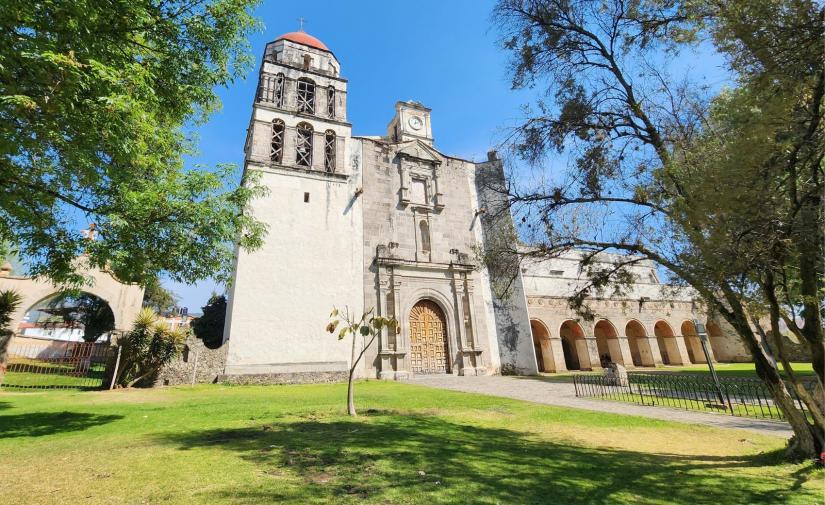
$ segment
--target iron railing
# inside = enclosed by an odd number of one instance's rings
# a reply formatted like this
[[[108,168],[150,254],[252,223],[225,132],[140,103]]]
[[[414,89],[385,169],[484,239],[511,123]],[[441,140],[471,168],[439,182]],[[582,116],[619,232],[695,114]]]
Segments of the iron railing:
[[[0,377],[0,387],[7,389],[59,389],[63,388],[82,389],[95,389],[107,386],[104,383],[107,367],[111,360],[115,348],[106,344],[44,340],[43,343],[18,345],[12,344],[8,352],[8,356],[6,373]]]
[[[649,406],[663,406],[682,409],[727,414],[735,416],[774,419],[784,419],[783,413],[775,404],[768,389],[760,379],[740,378],[720,378],[718,388],[711,378],[698,375],[684,374],[665,374],[637,373],[629,372],[626,376],[594,375],[575,375],[573,379],[576,397],[591,397],[628,402]],[[804,404],[796,395],[791,384],[787,384],[789,390],[800,409],[807,410]],[[806,388],[813,393],[813,383],[805,383]]]

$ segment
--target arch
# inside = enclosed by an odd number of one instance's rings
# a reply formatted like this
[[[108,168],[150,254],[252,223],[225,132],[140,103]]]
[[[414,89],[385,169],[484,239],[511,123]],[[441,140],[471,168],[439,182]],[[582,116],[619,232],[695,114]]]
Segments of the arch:
[[[583,331],[577,322],[570,320],[562,322],[559,332],[562,342],[562,348],[565,360],[567,370],[584,370],[592,368],[586,343]]]
[[[557,371],[548,328],[543,322],[537,319],[531,319],[530,324],[531,332],[533,340],[537,363],[539,372],[553,372]]]
[[[325,132],[324,153],[324,166],[326,171],[331,173],[335,172],[336,164],[336,133],[332,130],[328,130]]]
[[[335,118],[335,100],[336,92],[334,87],[331,84],[327,89],[327,115],[331,118]]]
[[[637,320],[629,320],[625,327],[625,336],[627,337],[633,363],[636,366],[654,366],[655,363],[648,339],[646,331],[642,323]]]
[[[298,124],[296,128],[297,132],[296,149],[296,164],[301,166],[312,167],[313,136],[313,127],[309,123],[303,122]]]
[[[411,372],[416,373],[450,373],[450,355],[448,337],[448,327],[446,315],[440,305],[432,299],[424,298],[415,303],[409,312],[410,354]]]
[[[283,158],[283,151],[285,128],[285,122],[277,118],[272,120],[271,130],[270,153],[270,160],[277,163],[281,163]]]
[[[693,322],[688,320],[684,320],[681,325],[681,333],[683,337],[690,361],[694,364],[703,363],[707,362],[704,356],[704,353],[701,346],[701,342]]]
[[[315,110],[315,95],[316,85],[311,79],[304,77],[298,79],[296,84],[297,90],[297,108],[299,112],[310,114],[314,114]]]
[[[594,335],[596,339],[597,347],[601,366],[605,367],[610,363],[625,364],[623,359],[616,329],[612,323],[606,319],[602,319],[597,322],[594,328]]]
[[[683,364],[674,333],[670,325],[663,320],[658,320],[654,326],[654,334],[658,343],[663,363],[669,365],[679,365]]]
[[[56,292],[30,305],[23,315],[19,328],[22,335],[49,338],[59,340],[94,342],[107,335],[115,328],[115,315],[108,302],[97,295],[84,291],[78,292]]]

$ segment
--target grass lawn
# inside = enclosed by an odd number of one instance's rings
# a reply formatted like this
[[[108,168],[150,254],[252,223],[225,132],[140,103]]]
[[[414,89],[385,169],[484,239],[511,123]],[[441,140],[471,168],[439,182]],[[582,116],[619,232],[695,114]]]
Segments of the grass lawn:
[[[757,378],[753,363],[718,363],[714,366],[719,377],[742,378]],[[708,367],[705,363],[700,365],[678,366],[670,366],[666,367],[667,372],[700,374],[705,374],[710,375]],[[799,376],[813,376],[814,374],[811,362],[800,362],[790,363],[794,373]],[[782,372],[783,367],[781,363],[777,365]]]
[[[719,378],[758,378],[753,363],[716,363],[715,368]],[[673,366],[669,365],[658,367],[638,367],[629,371],[641,373],[671,373],[704,375],[711,376],[707,364],[697,364],[684,366]],[[574,371],[559,373],[545,373],[540,376],[549,382],[573,382],[573,376],[577,374],[599,374],[603,372],[585,372]],[[794,371],[798,376],[805,377],[814,375],[812,363],[796,362],[791,364]],[[784,376],[782,363],[778,367]]]
[[[118,504],[407,503],[552,504],[575,503],[743,503],[822,503],[825,472],[780,461],[784,440],[736,430],[726,430],[632,417],[550,407],[499,398],[437,390],[397,383],[372,381],[358,384],[355,397],[362,414],[356,420],[344,416],[345,385],[269,386],[207,386],[104,392],[0,392],[0,476],[0,502],[12,504]]]
[[[3,388],[35,388],[50,387],[88,389],[96,389],[101,387],[104,379],[106,368],[106,363],[91,363],[88,370],[79,370],[78,363],[63,364],[30,359],[28,360],[18,360],[10,366],[8,371],[0,379]],[[31,372],[34,368],[38,372]]]

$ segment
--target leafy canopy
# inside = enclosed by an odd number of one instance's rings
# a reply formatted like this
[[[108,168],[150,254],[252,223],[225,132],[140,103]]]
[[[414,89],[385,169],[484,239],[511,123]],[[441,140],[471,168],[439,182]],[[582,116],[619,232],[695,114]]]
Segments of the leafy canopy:
[[[12,243],[28,261],[31,273],[45,275],[58,282],[78,283],[75,258],[85,252],[92,267],[105,267],[124,281],[146,282],[160,271],[177,281],[191,282],[208,277],[226,278],[236,239],[244,249],[260,245],[265,228],[245,211],[248,201],[263,191],[253,180],[238,186],[235,167],[221,164],[213,170],[185,170],[184,157],[194,153],[191,131],[220,105],[214,88],[228,85],[250,67],[247,34],[259,25],[249,12],[258,0],[96,0],[52,1],[7,0],[0,11],[0,242]],[[98,241],[85,240],[81,229],[95,222]]]

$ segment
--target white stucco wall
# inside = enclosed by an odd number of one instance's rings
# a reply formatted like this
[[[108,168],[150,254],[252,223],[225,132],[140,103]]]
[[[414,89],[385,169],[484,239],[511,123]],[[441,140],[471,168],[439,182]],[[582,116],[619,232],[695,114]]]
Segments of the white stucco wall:
[[[324,174],[312,174],[257,167],[249,168],[264,171],[262,180],[271,194],[254,202],[253,213],[270,227],[263,248],[251,253],[240,251],[237,262],[235,280],[231,290],[225,337],[229,341],[226,374],[281,373],[312,371],[336,371],[346,369],[350,354],[349,340],[341,342],[324,330],[332,307],[349,306],[352,311],[361,311],[363,302],[362,267],[362,214],[360,200],[354,196],[361,179],[360,165],[356,165],[348,179],[332,178]],[[309,193],[309,202],[304,202],[304,194]]]

